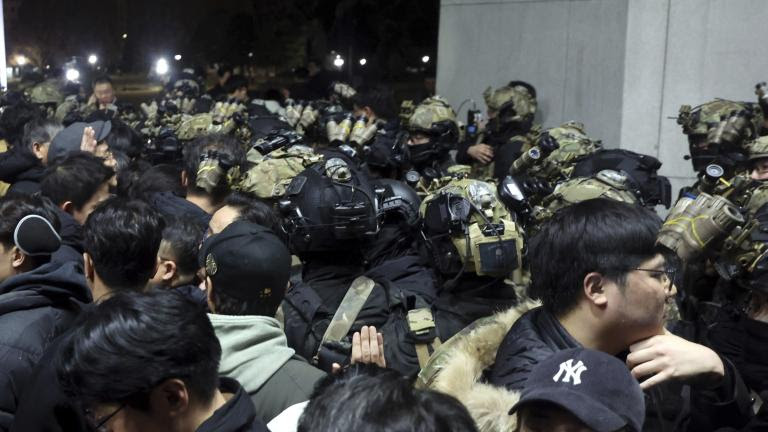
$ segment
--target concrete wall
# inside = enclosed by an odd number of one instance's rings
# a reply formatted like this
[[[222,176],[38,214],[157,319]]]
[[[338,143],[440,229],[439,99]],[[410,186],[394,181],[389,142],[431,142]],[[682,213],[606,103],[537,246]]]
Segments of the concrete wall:
[[[440,24],[437,91],[457,106],[466,98],[473,98],[481,109],[485,109],[481,93],[489,84],[497,88],[513,79],[525,80],[534,85],[539,93],[540,121],[546,126],[554,126],[569,120],[584,121],[589,133],[604,140],[608,146],[616,146],[620,137],[620,121],[615,114],[621,111],[627,7],[627,0],[556,0],[516,1],[442,0]]]
[[[754,83],[768,79],[768,57],[760,41],[768,40],[768,27],[763,24],[768,15],[767,0],[442,0],[440,23],[437,90],[457,107],[465,98],[473,98],[483,110],[482,92],[488,85],[499,86],[514,78],[531,82],[539,92],[541,121],[547,128],[568,120],[583,121],[590,136],[602,139],[606,147],[619,147],[654,155],[664,162],[662,173],[672,178],[674,190],[692,181],[693,173],[689,162],[681,159],[687,152],[687,143],[674,119],[681,104],[697,105],[717,97],[755,102]],[[462,108],[462,118],[469,103]]]
[[[622,115],[621,147],[656,155],[664,163],[661,173],[671,178],[674,189],[690,183],[694,174],[689,161],[682,160],[688,152],[687,141],[674,119],[681,104],[698,105],[717,97],[736,100],[756,101],[753,84],[768,79],[768,58],[762,41],[768,40],[768,28],[764,22],[768,15],[768,0],[629,0],[626,41],[624,93]]]

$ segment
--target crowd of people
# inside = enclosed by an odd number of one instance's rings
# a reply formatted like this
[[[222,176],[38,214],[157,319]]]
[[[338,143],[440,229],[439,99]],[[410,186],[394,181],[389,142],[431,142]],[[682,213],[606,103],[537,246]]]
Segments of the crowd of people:
[[[440,95],[398,104],[387,86],[313,82],[313,99],[292,99],[288,89],[253,99],[245,78],[227,71],[209,92],[192,70],[185,70],[153,101],[135,106],[117,100],[111,78],[104,76],[73,92],[53,78],[1,97],[0,130],[5,143],[0,164],[0,431],[482,431],[768,431],[768,424],[768,284],[768,137],[768,100],[759,84],[757,102],[715,100],[693,108],[682,106],[679,118],[698,180],[674,197],[668,180],[657,173],[662,162],[651,156],[605,146],[575,120],[547,129],[536,123],[537,89],[519,80],[485,91],[486,114],[471,110],[466,122],[459,121],[452,105]]]

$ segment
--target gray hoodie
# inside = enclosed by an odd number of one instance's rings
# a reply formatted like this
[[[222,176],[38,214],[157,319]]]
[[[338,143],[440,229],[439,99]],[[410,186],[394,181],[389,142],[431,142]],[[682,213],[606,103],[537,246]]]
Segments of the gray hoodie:
[[[222,355],[219,371],[221,375],[236,379],[250,396],[256,408],[258,417],[267,422],[292,405],[308,400],[316,382],[326,374],[312,366],[300,357],[296,356],[294,350],[287,346],[287,340],[276,319],[264,316],[234,316],[214,314],[208,314],[222,348]]]

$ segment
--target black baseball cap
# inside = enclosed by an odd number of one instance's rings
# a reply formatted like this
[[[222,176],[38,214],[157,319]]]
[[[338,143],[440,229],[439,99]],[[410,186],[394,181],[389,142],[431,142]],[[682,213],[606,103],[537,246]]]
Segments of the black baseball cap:
[[[519,400],[509,413],[514,414],[522,406],[531,402],[548,402],[559,406],[568,411],[596,432],[613,432],[626,427],[635,432],[641,432],[645,416],[645,407],[644,396],[638,382],[631,374],[627,366],[619,359],[603,352],[581,348],[575,348],[557,352],[534,368],[528,378]]]
[[[199,265],[206,268],[206,275],[212,279],[214,289],[236,299],[247,301],[260,299],[266,302],[281,302],[290,277],[291,267],[291,255],[284,243],[268,228],[246,221],[238,221],[232,223],[219,233],[212,236],[204,241],[199,254]]]
[[[97,142],[104,140],[110,132],[112,127],[111,121],[96,121],[89,123],[79,122],[74,123],[57,133],[50,144],[48,160],[52,161],[65,156],[70,153],[80,150],[83,134],[86,127],[92,127],[95,133],[95,138]]]

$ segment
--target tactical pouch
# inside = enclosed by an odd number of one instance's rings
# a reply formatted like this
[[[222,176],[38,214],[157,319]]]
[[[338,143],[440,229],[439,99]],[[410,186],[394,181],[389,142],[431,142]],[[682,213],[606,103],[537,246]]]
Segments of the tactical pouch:
[[[319,348],[317,353],[313,359],[313,363],[319,368],[327,372],[332,372],[333,364],[336,363],[342,366],[345,366],[349,364],[351,351],[351,346],[342,342],[336,341],[325,341]]]
[[[407,318],[410,331],[415,341],[415,347],[420,367],[424,367],[432,354],[441,344],[439,337],[438,339],[434,318],[432,312],[429,308],[419,308],[408,311]]]

